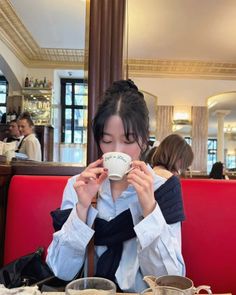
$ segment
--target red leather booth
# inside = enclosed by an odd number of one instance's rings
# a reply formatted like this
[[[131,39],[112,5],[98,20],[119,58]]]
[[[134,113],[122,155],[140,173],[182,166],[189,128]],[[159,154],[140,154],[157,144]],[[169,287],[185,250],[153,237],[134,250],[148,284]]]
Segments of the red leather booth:
[[[182,225],[182,243],[183,253],[186,264],[187,276],[193,280],[196,286],[202,284],[211,285],[213,293],[228,293],[236,294],[236,191],[236,181],[200,179],[181,179],[182,185],[186,218]],[[47,248],[52,238],[53,229],[50,215],[50,211],[55,209],[60,206],[63,190],[68,178],[67,176],[31,176],[15,175],[12,179],[9,187],[6,228],[5,248],[4,255],[4,263],[7,263],[16,258],[34,251],[40,246]]]
[[[186,275],[194,281],[195,285],[206,284],[211,285],[213,293],[229,293],[236,294],[236,180],[230,180],[196,179],[182,179],[182,186],[186,216],[186,220],[182,226],[182,245],[183,253],[186,265],[187,274]]]
[[[63,191],[69,176],[42,176],[20,175],[16,175],[12,177],[8,193],[8,198],[6,224],[4,256],[4,264],[5,264],[21,256],[35,251],[40,245],[46,250],[52,239],[53,229],[50,213],[53,210],[60,207]]]

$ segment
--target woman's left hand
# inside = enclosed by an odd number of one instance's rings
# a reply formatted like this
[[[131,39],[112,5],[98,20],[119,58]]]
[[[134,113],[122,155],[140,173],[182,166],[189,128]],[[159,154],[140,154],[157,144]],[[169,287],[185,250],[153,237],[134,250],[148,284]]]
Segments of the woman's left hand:
[[[139,200],[141,206],[143,210],[143,216],[145,217],[149,214],[154,210],[156,205],[156,201],[154,195],[153,180],[153,176],[144,162],[140,161],[133,161],[131,165],[135,168],[127,175],[127,180],[129,184],[133,185],[137,193]]]

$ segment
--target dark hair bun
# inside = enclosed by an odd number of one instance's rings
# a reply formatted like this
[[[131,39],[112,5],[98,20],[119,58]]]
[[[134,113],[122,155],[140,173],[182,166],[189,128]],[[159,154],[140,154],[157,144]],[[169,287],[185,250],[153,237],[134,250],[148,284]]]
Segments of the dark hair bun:
[[[127,79],[129,80],[122,80],[114,81],[112,85],[107,89],[106,94],[118,93],[130,91],[138,91],[138,89],[137,87],[131,79]]]

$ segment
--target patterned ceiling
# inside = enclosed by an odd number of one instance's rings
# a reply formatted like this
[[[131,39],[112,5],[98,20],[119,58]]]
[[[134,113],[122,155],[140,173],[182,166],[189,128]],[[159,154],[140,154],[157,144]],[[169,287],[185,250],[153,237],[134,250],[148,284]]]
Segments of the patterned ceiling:
[[[48,48],[41,47],[23,23],[17,14],[10,0],[0,0],[0,38],[11,50],[27,67],[77,69],[83,69],[85,62],[87,59],[87,51],[83,49]],[[140,57],[133,58],[129,55],[128,62],[128,67],[130,76],[161,77],[172,77],[222,79],[236,79],[236,63],[232,62],[217,61],[183,60],[156,58],[144,58]]]

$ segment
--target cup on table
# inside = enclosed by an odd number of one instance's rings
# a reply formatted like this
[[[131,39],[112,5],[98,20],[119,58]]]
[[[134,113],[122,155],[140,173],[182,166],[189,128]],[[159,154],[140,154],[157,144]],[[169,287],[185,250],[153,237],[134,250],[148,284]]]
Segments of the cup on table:
[[[109,280],[104,278],[94,277],[88,277],[86,278],[81,278],[73,281],[68,284],[67,285],[65,289],[65,294],[68,295],[115,295],[116,293],[116,286],[113,282]]]
[[[103,155],[103,166],[108,169],[108,175],[109,179],[114,180],[121,180],[124,176],[124,175],[128,173],[131,168],[131,162],[132,160],[130,156],[124,153],[120,152],[109,152],[104,154]]]
[[[155,279],[156,286],[154,290],[154,295],[172,295],[177,294],[182,295],[180,294],[187,295],[192,295],[197,294],[202,290],[206,291],[208,294],[212,294],[210,287],[211,286],[201,285],[195,288],[192,280],[186,277],[174,275],[164,275],[166,276],[161,276]]]

